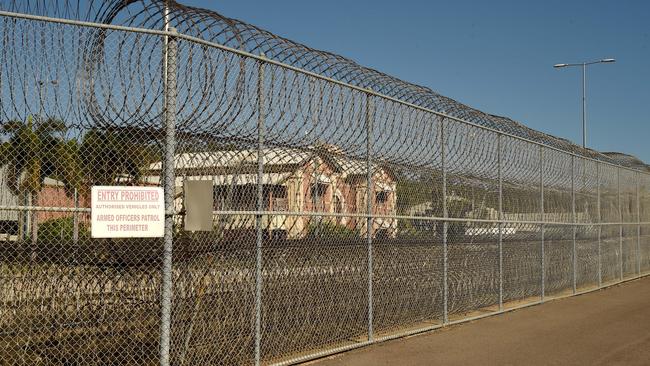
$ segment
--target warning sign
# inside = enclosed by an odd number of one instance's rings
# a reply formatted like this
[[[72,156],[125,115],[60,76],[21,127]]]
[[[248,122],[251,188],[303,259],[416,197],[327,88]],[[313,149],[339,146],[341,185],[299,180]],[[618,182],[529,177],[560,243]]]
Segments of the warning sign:
[[[112,186],[93,186],[91,200],[91,234],[93,238],[127,238],[150,237],[164,237],[164,200],[163,189],[159,187],[134,187]]]

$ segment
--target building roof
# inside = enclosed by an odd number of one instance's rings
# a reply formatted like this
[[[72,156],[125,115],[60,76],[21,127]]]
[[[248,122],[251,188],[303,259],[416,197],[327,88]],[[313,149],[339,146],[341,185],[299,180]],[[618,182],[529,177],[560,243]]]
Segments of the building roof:
[[[290,148],[270,148],[262,149],[263,164],[266,169],[275,168],[279,171],[292,170],[307,163],[317,157],[330,164],[345,177],[367,174],[367,164],[366,160],[354,159],[332,153],[332,146],[313,148],[309,150],[305,150]],[[179,175],[187,174],[182,170],[191,171],[190,175],[213,174],[215,170],[220,171],[222,177],[232,174],[226,172],[238,172],[243,166],[257,167],[257,149],[243,149],[241,150],[227,150],[184,153],[176,155],[175,162],[175,168]],[[148,171],[162,171],[162,165],[161,161],[150,164]],[[370,166],[374,172],[384,168],[374,163]]]
[[[217,168],[235,168],[247,165],[257,165],[257,150],[253,149],[244,149],[240,150],[228,150],[205,152],[193,152],[176,155],[175,160],[175,169],[196,169],[198,168],[207,170]],[[296,149],[274,148],[262,149],[263,166],[275,166],[298,165],[303,164],[311,158],[313,153],[303,151]],[[155,162],[149,166],[149,170],[162,170],[162,162]]]

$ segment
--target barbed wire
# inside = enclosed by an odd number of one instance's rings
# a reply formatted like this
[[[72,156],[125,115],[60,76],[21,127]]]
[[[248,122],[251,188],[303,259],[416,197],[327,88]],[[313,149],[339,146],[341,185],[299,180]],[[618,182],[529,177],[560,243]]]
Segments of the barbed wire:
[[[254,54],[264,54],[267,58],[346,83],[368,89],[387,96],[480,125],[488,127],[576,154],[642,170],[649,169],[646,164],[633,157],[619,153],[605,155],[590,149],[584,149],[566,140],[534,130],[509,118],[487,114],[439,94],[429,88],[405,82],[375,70],[362,66],[347,58],[328,52],[313,49],[241,21],[223,16],[214,11],[186,6],[176,1],[153,0],[109,1],[92,0],[88,1],[65,0],[57,1],[33,0],[4,0],[0,8],[4,10],[102,23],[160,30],[167,24],[174,27],[181,33]],[[86,91],[101,92],[102,96],[88,95],[90,112],[96,123],[104,125],[118,121],[142,119],[152,126],[160,114],[153,101],[161,94],[161,83],[155,83],[160,57],[158,48],[146,42],[133,42],[130,35],[121,35],[111,39],[110,32],[96,31],[85,40]],[[247,89],[241,85],[250,77],[242,60],[227,59],[211,52],[195,52],[187,56],[190,63],[180,71],[186,73],[185,83],[179,83],[180,93],[185,95],[180,112],[185,114],[185,122],[195,129],[213,130],[217,120],[230,120],[248,112],[243,104],[229,110],[225,116],[213,108],[225,97],[212,87],[226,81],[243,99]],[[133,81],[138,85],[123,85],[122,92],[137,93],[146,104],[137,108],[125,105],[122,96],[114,91],[109,75]],[[102,67],[108,64],[102,51],[109,43],[116,54],[136,56],[126,62],[112,61],[120,66],[109,71]],[[192,85],[192,75],[201,75],[204,86],[202,91]],[[226,68],[235,80],[224,81],[218,71]],[[115,115],[115,111],[122,111],[122,115]],[[230,99],[230,105],[237,105]]]

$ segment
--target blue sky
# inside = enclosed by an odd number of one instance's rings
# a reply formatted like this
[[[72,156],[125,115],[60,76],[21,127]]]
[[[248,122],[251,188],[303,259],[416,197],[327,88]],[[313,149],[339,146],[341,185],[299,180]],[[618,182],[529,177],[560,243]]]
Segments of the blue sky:
[[[635,155],[650,164],[650,1],[482,1],[389,1],[385,0],[325,1],[286,0],[282,1],[242,0],[232,1],[178,0],[185,4],[212,9],[226,16],[240,19],[280,35],[316,48],[338,53],[362,64],[411,82],[427,86],[442,94],[489,113],[507,116],[536,129],[581,143],[581,70],[577,68],[553,69],[552,64],[614,57],[617,63],[592,65],[587,69],[588,146],[603,151],[619,151]]]

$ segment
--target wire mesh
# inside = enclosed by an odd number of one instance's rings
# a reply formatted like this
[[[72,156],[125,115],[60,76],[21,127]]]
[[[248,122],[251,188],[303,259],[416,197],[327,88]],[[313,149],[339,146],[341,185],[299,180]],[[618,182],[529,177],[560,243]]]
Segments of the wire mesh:
[[[428,90],[370,70],[338,56],[314,50],[209,11],[185,7],[173,1],[120,1],[56,2],[7,0],[0,2],[0,134],[0,357],[6,365],[110,364],[141,365],[165,363],[167,342],[171,365],[291,362],[328,352],[538,301],[541,296],[557,296],[616,282],[650,272],[650,180],[642,163],[578,148],[564,140],[533,131],[509,119],[484,114]],[[99,185],[164,187],[173,196],[168,206],[173,252],[165,251],[163,238],[103,239],[91,238],[90,188]],[[211,223],[205,231],[185,230],[191,208],[185,200],[187,181],[210,181]],[[94,23],[31,18],[6,10]],[[169,324],[164,311],[166,285],[171,289]],[[174,25],[180,33],[151,31]],[[172,119],[174,140],[164,124]],[[143,29],[117,29],[114,25],[136,26]],[[171,258],[171,271],[163,265]]]
[[[0,70],[2,172],[3,220],[2,251],[0,255],[2,270],[2,335],[0,357],[9,364],[140,364],[155,363],[158,356],[159,302],[161,241],[153,239],[91,239],[89,228],[90,186],[112,184],[133,185],[140,181],[140,167],[160,158],[160,140],[131,131],[102,128],[93,122],[92,107],[84,102],[91,93],[101,99],[104,91],[87,76],[89,62],[86,46],[93,43],[98,35],[94,29],[52,23],[0,17],[3,48]],[[102,63],[116,65],[128,57],[119,51],[119,45],[153,45],[159,43],[158,37],[107,31],[102,35],[107,41],[101,51],[93,54]],[[131,59],[132,72],[160,61],[157,54],[148,59]],[[111,79],[111,93],[128,95],[128,81]],[[152,87],[160,83],[157,78],[151,80]],[[133,122],[141,119],[136,115],[132,115]]]
[[[573,227],[569,225],[553,225],[549,224],[545,226],[544,236],[545,254],[544,261],[545,292],[546,296],[551,296],[563,293],[571,289],[572,285],[573,272],[572,255],[572,243]]]

